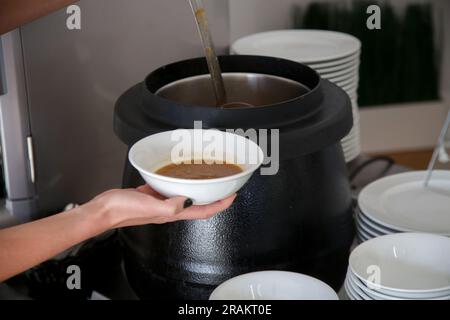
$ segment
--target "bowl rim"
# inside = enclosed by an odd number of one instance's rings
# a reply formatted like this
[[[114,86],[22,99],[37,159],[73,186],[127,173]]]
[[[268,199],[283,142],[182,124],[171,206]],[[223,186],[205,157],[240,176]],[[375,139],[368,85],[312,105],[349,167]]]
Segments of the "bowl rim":
[[[130,149],[128,153],[128,159],[132,166],[142,174],[149,177],[171,183],[186,184],[194,184],[196,185],[203,184],[222,183],[240,179],[249,175],[256,171],[263,163],[264,159],[264,153],[260,146],[251,140],[247,138],[234,133],[221,131],[213,129],[177,129],[173,130],[165,131],[150,135],[136,142]],[[162,135],[166,135],[171,132],[177,131],[178,130],[185,130],[190,131],[199,130],[203,131],[214,130],[224,135],[230,135],[238,137],[238,139],[247,139],[250,144],[256,146],[259,158],[258,164],[251,164],[250,167],[237,174],[220,178],[208,179],[187,179],[175,178],[162,175],[156,173],[143,168],[133,159],[134,152],[139,145],[144,143],[148,140],[153,139],[157,136]]]

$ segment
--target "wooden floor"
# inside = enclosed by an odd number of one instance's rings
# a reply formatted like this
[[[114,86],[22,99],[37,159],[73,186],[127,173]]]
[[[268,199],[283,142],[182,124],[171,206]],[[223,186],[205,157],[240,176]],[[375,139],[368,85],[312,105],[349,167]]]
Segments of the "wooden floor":
[[[397,164],[417,170],[422,170],[426,169],[431,158],[433,150],[420,150],[388,153],[374,154],[374,156],[388,156],[394,159]]]

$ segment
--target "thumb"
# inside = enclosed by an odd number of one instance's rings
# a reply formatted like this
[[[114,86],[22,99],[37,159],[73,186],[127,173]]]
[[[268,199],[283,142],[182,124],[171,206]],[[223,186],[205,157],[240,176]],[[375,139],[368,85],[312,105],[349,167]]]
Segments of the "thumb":
[[[165,200],[165,205],[169,208],[169,212],[173,214],[177,214],[192,206],[194,202],[190,199],[185,197],[174,197]]]

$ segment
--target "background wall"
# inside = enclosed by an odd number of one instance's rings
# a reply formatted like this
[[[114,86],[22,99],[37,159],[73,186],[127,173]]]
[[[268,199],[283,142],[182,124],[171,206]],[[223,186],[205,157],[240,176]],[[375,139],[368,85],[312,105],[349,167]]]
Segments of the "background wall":
[[[29,110],[35,149],[37,185],[41,210],[45,212],[59,209],[69,202],[83,202],[103,190],[121,185],[126,149],[113,132],[113,115],[115,101],[127,88],[143,80],[146,75],[157,67],[179,60],[203,55],[196,26],[187,0],[135,0],[131,1],[117,0],[83,0],[78,3],[81,9],[82,30],[69,31],[66,27],[67,13],[62,10],[34,22],[21,28],[25,65],[25,70],[29,94]],[[208,2],[207,10],[212,23],[213,34],[220,52],[225,52],[229,44],[228,2],[220,0]]]

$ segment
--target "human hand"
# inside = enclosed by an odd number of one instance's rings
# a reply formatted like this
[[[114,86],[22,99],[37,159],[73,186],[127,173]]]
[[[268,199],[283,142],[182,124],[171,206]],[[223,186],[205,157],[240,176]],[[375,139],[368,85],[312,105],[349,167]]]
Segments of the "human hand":
[[[228,208],[234,200],[237,195],[233,195],[228,198],[208,205],[200,206],[193,206],[191,200],[184,197],[178,197],[166,199],[155,191],[149,185],[144,185],[135,189],[111,190],[101,194],[86,204],[86,206],[96,206],[100,211],[104,213],[110,221],[111,228],[116,228],[139,225],[150,224],[160,224],[182,220],[207,219]]]

